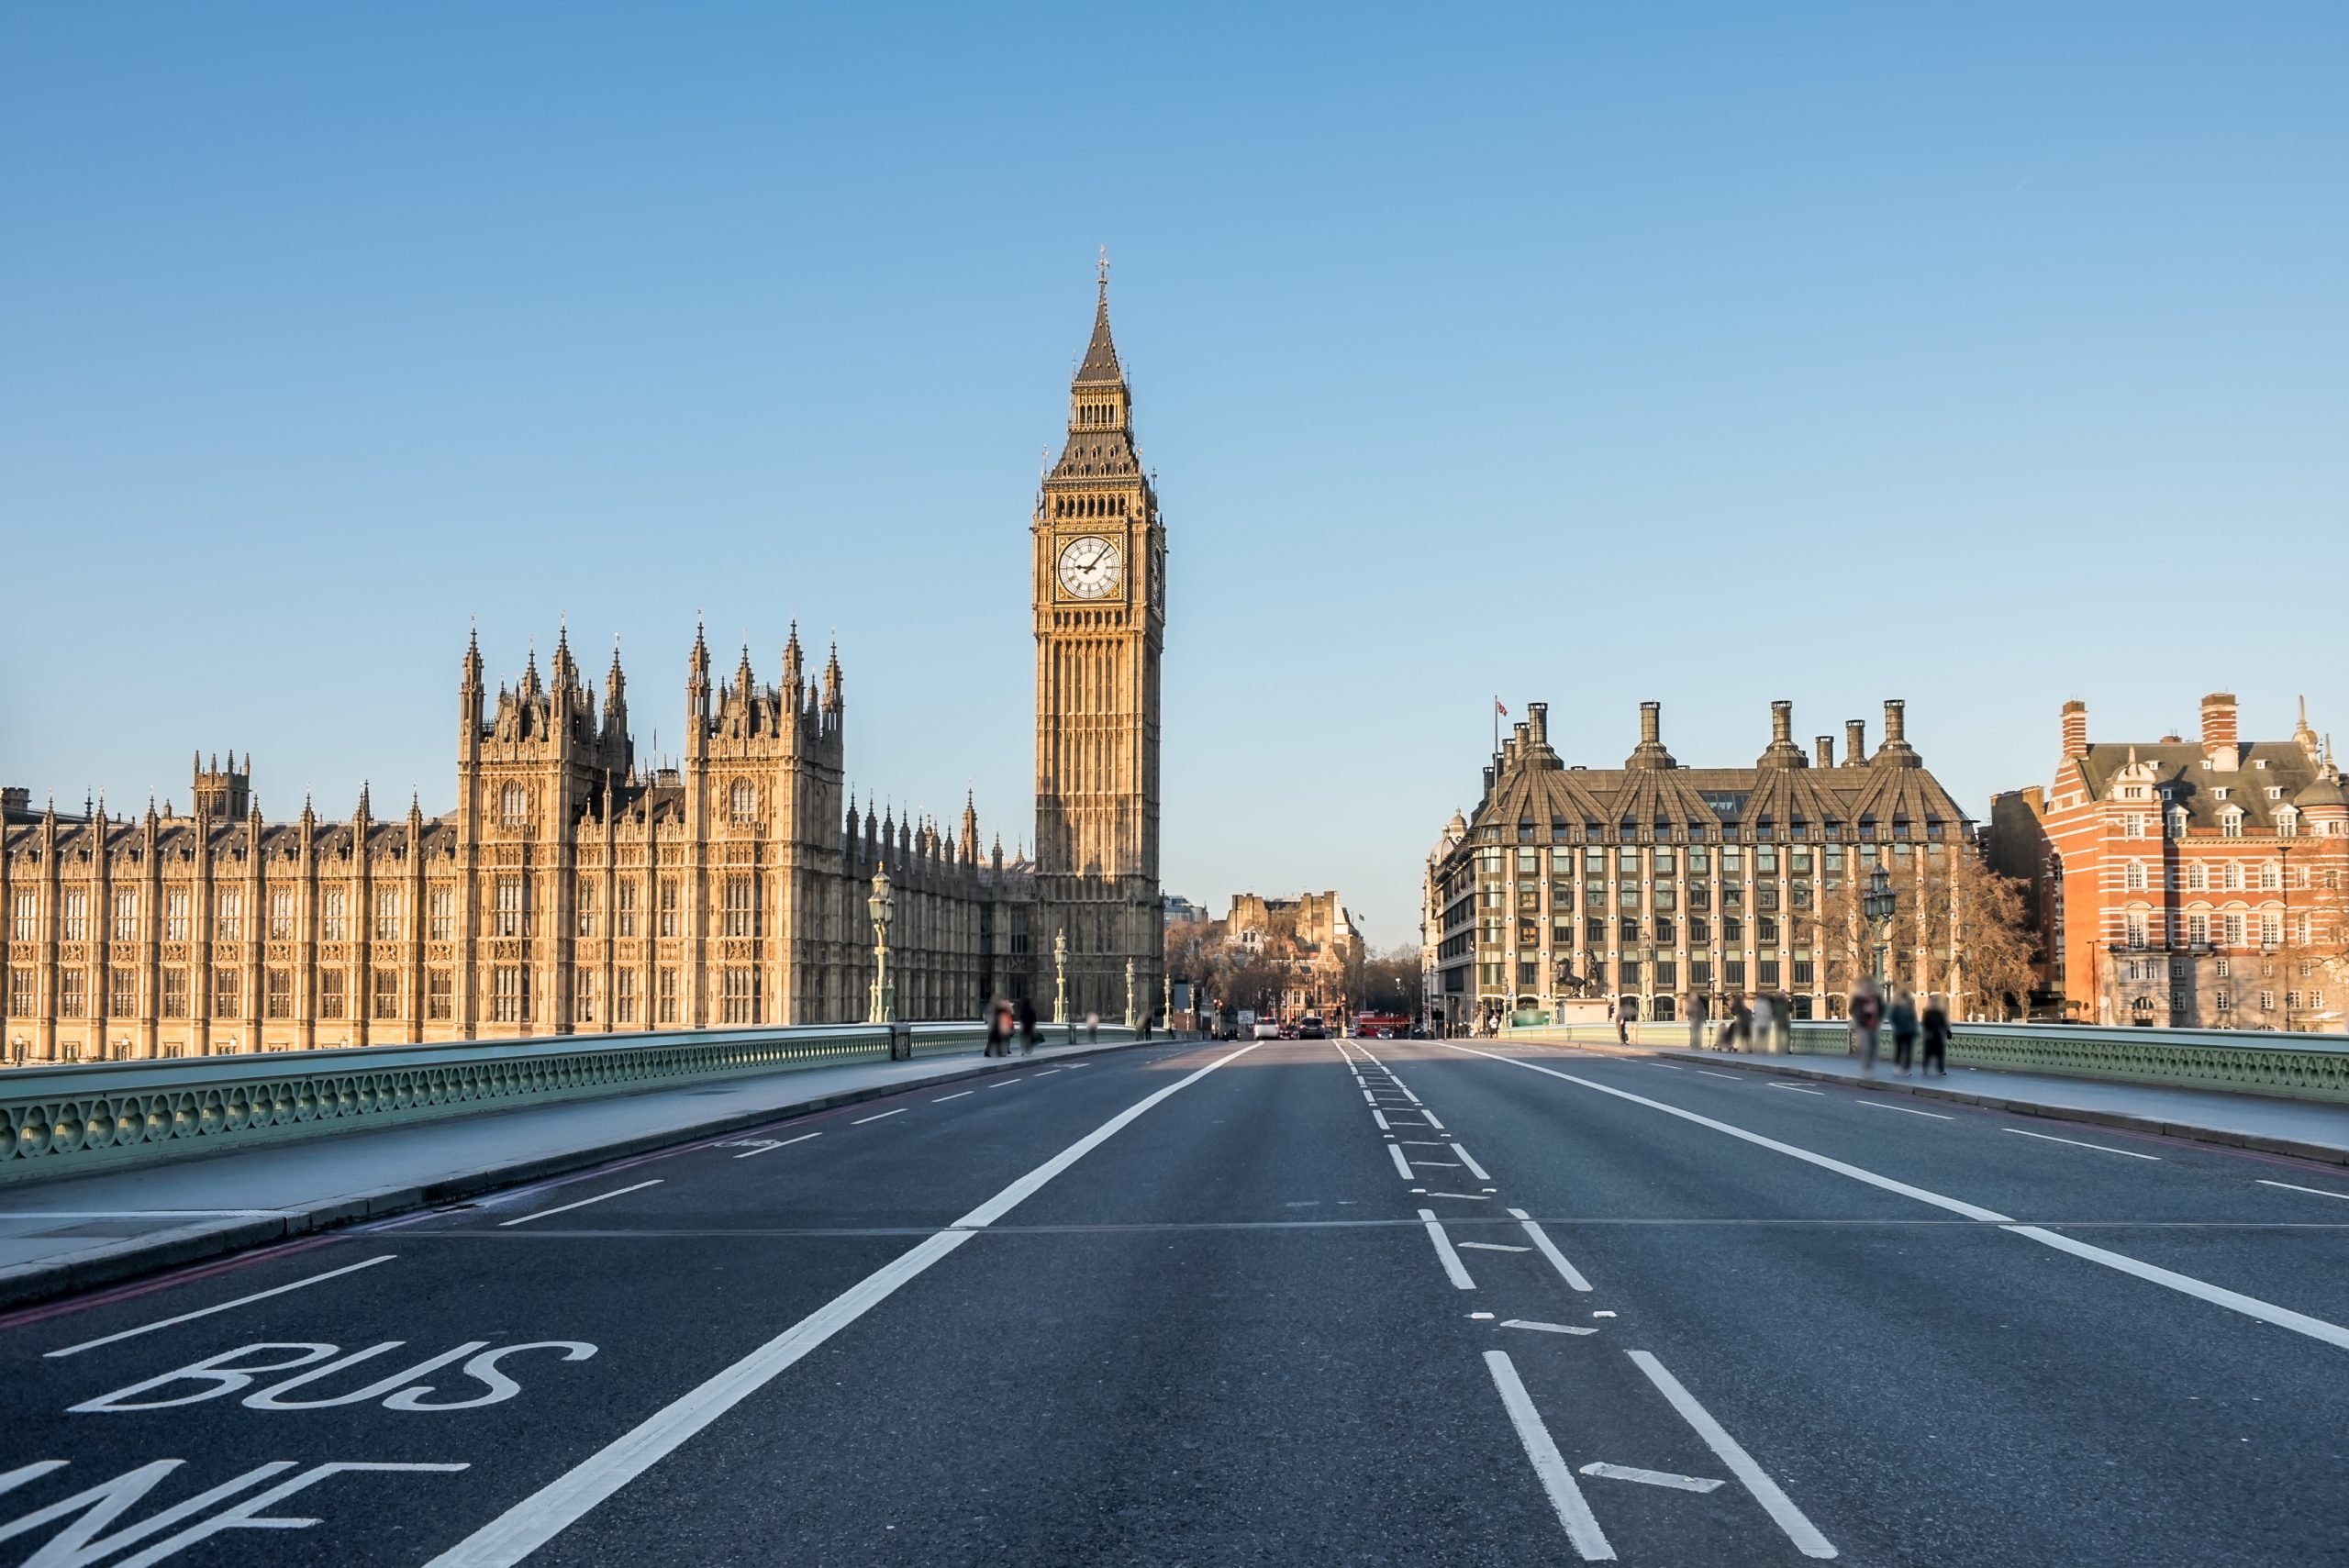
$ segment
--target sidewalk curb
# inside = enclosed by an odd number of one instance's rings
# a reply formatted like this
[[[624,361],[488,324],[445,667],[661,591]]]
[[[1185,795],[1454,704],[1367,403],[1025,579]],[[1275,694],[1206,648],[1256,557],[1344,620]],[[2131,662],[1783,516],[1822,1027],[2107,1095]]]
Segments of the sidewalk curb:
[[[2349,1167],[2349,1147],[2318,1144],[2092,1108],[2054,1106],[1959,1090],[1882,1080],[1857,1080],[1836,1073],[1805,1069],[1776,1060],[1762,1060],[1734,1052],[1696,1051],[1666,1047],[1631,1047],[1598,1044],[1561,1046],[1528,1041],[1543,1049],[1591,1051],[1609,1055],[1671,1058],[1845,1086],[1852,1089],[1958,1103],[2017,1115],[2140,1132]],[[2102,1083],[2092,1079],[2066,1079],[2063,1082]]]
[[[510,1186],[589,1169],[623,1159],[888,1096],[1067,1060],[1136,1049],[1202,1043],[1163,1037],[1071,1047],[1048,1059],[1017,1058],[916,1080],[870,1085],[751,1110],[737,1110],[706,1120],[565,1151],[447,1174],[419,1184],[402,1184],[339,1195],[281,1212],[187,1226],[105,1243],[58,1257],[0,1268],[0,1312],[178,1266],[355,1223],[440,1206]]]

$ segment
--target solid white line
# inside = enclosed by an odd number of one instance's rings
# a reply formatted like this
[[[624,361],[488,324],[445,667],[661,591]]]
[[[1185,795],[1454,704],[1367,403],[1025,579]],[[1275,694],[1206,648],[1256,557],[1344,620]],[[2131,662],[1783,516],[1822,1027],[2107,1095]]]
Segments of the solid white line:
[[[2000,1130],[2021,1136],[2025,1136],[2086,1149],[2150,1161],[2159,1161],[2160,1157],[2135,1151],[2128,1151],[2016,1129],[2009,1128]]]
[[[392,1261],[397,1254],[386,1254],[311,1276],[301,1280],[45,1353],[45,1359],[57,1359],[206,1317],[254,1302],[282,1295]]]
[[[1824,1092],[1793,1085],[1774,1083],[1765,1085],[1771,1088],[1824,1096]]]
[[[1481,1241],[1464,1241],[1455,1244],[1462,1249],[1486,1250],[1512,1253],[1522,1253],[1531,1251],[1530,1247]]]
[[[1580,1466],[1580,1474],[1622,1480],[1704,1494],[1708,1494],[1725,1484],[1720,1479],[1694,1477],[1682,1474],[1613,1464],[1603,1462],[1596,1462]]]
[[[1397,1146],[1391,1144],[1386,1146],[1400,1175],[1407,1181],[1413,1179],[1409,1164]]]
[[[753,1157],[772,1151],[775,1149],[785,1147],[821,1136],[820,1130],[803,1134],[789,1140],[781,1140],[763,1148],[756,1149],[733,1157],[740,1159]]]
[[[1836,1549],[1740,1445],[1653,1354],[1643,1351],[1631,1351],[1630,1357],[1763,1507],[1805,1556],[1828,1560],[1839,1556]]]
[[[656,1178],[558,1207],[539,1211],[500,1223],[499,1228],[511,1227],[601,1202],[662,1184],[663,1179]]]
[[[906,1107],[899,1107],[852,1121],[851,1126],[862,1125],[903,1113]]]
[[[1750,1082],[1743,1074],[1720,1073],[1713,1070],[1695,1069],[1701,1073],[1734,1081]]]
[[[1383,1112],[1374,1107],[1373,1113],[1374,1118],[1379,1128],[1383,1130],[1390,1129],[1390,1125]]]
[[[1420,1208],[1418,1213],[1422,1221],[1443,1267],[1452,1283],[1459,1289],[1471,1290],[1476,1288],[1473,1279],[1466,1271],[1433,1211]]]
[[[2349,1330],[2336,1325],[2066,1238],[2036,1227],[2020,1224],[1997,1211],[1915,1186],[1705,1116],[1569,1073],[1469,1048],[1452,1046],[1454,1050],[1521,1067],[1657,1110],[1853,1179],[1971,1218],[1987,1222],[2068,1253],[2347,1350]]]
[[[1156,1105],[1256,1046],[1250,1044],[1148,1095],[997,1194],[943,1232],[932,1236],[778,1336],[698,1385],[436,1558],[427,1568],[507,1568],[522,1560],[911,1280],[948,1255]]]
[[[935,1099],[930,1103],[944,1103],[951,1100],[967,1096],[976,1092],[967,1090]]]
[[[1452,1146],[1453,1151],[1459,1155],[1462,1162],[1477,1179],[1489,1181],[1493,1179],[1490,1174],[1465,1149],[1455,1142]]]
[[[1599,1331],[1594,1328],[1560,1325],[1533,1320],[1510,1319],[1503,1321],[1497,1326],[1501,1328],[1578,1336],[1595,1335]]]
[[[1617,1561],[1617,1556],[1556,1448],[1506,1352],[1485,1351],[1486,1363],[1527,1455],[1574,1547],[1584,1561]]]
[[[2255,1179],[2262,1184],[2313,1195],[2349,1200],[2349,1194],[2312,1188],[2263,1179]]]
[[[1938,1113],[1932,1113],[1888,1104],[1879,1101],[1864,1099],[1856,1102],[1864,1106],[1945,1120],[1955,1119],[1950,1116]]]
[[[1592,1285],[1564,1255],[1537,1223],[1531,1220],[1524,1209],[1509,1208],[1510,1215],[1520,1220],[1523,1229],[1544,1256],[1574,1290],[1587,1293],[1593,1289]]]

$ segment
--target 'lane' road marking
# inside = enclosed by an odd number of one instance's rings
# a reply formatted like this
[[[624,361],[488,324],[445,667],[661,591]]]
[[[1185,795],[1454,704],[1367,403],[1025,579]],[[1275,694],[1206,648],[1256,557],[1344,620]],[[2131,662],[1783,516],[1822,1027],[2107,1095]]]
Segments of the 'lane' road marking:
[[[269,1298],[393,1261],[396,1254],[386,1254],[213,1306],[162,1319],[45,1353],[45,1359],[59,1359]]]
[[[2349,1200],[2349,1194],[2317,1189],[2264,1179],[2256,1179],[2260,1184],[2288,1190],[2345,1200]]]
[[[1522,1228],[1543,1255],[1575,1291],[1588,1293],[1593,1289],[1591,1284],[1554,1245],[1538,1223],[1531,1219],[1525,1210],[1512,1207],[1507,1212],[1520,1221]]]
[[[1486,1363],[1527,1455],[1575,1551],[1584,1561],[1615,1561],[1617,1556],[1554,1444],[1506,1351],[1485,1351]]]
[[[1422,1221],[1449,1279],[1458,1289],[1470,1290],[1476,1287],[1433,1211],[1422,1208],[1417,1211]]]
[[[1864,1099],[1856,1102],[1864,1106],[1945,1120],[1955,1119],[1950,1116],[1939,1113],[1933,1113],[1888,1104],[1878,1101]]]
[[[894,1109],[852,1121],[852,1126],[862,1125],[903,1113],[905,1106]]]
[[[841,1330],[972,1239],[1153,1106],[1255,1047],[1251,1043],[1149,1095],[967,1214],[950,1229],[931,1236],[800,1321],[696,1386],[431,1561],[427,1568],[511,1568]]]
[[[1821,1559],[1837,1558],[1837,1550],[1740,1445],[1653,1354],[1643,1351],[1632,1351],[1627,1353],[1683,1418],[1692,1427],[1806,1556]]]
[[[2086,1149],[2149,1161],[2159,1161],[2160,1157],[2143,1153],[2089,1143],[2018,1129],[2008,1128],[2000,1130],[2020,1136],[2025,1136]]]
[[[788,1140],[781,1140],[733,1157],[737,1159],[745,1159],[770,1152],[778,1148],[785,1147],[821,1136],[820,1130],[803,1134]]]
[[[500,1222],[498,1228],[508,1228],[598,1203],[662,1184],[663,1179],[655,1178],[574,1202]]]

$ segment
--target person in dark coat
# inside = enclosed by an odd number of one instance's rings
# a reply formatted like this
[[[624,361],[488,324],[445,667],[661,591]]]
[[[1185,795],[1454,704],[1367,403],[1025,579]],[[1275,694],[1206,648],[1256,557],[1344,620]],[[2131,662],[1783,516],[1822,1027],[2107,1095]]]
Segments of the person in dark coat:
[[[1930,996],[1921,1018],[1923,1048],[1920,1073],[1946,1076],[1946,1049],[1950,1034],[1950,1025],[1943,999],[1938,995]]]
[[[1894,1039],[1896,1068],[1900,1074],[1907,1075],[1910,1070],[1919,1028],[1918,1010],[1913,994],[1904,988],[1898,992],[1888,1013],[1887,1021]]]
[[[1864,1076],[1874,1077],[1879,1045],[1878,1029],[1882,1017],[1881,995],[1873,977],[1863,976],[1857,983],[1850,1001],[1849,1016],[1856,1051],[1861,1059],[1861,1070]]]
[[[1013,1029],[1013,1021],[1009,1004],[999,999],[991,1003],[988,1011],[986,1040],[984,1054],[988,1057],[1008,1056]]]
[[[1023,995],[1015,1003],[1015,1017],[1018,1033],[1021,1042],[1023,1054],[1032,1052],[1039,1038],[1037,1016],[1032,1002]]]

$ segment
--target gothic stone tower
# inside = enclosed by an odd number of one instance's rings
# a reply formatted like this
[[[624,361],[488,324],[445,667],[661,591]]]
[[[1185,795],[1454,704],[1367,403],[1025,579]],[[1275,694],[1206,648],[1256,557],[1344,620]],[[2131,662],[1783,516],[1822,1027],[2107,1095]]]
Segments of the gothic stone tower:
[[[1050,943],[1057,931],[1067,936],[1070,1014],[1121,1019],[1127,1006],[1126,964],[1134,962],[1136,1004],[1145,1016],[1156,1010],[1163,951],[1159,865],[1161,660],[1164,628],[1164,538],[1154,487],[1143,472],[1131,430],[1131,397],[1110,336],[1105,260],[1091,339],[1073,384],[1064,451],[1043,482],[1031,526],[1037,672],[1036,856],[1044,954],[1039,956],[1040,999],[1050,1000]]]

